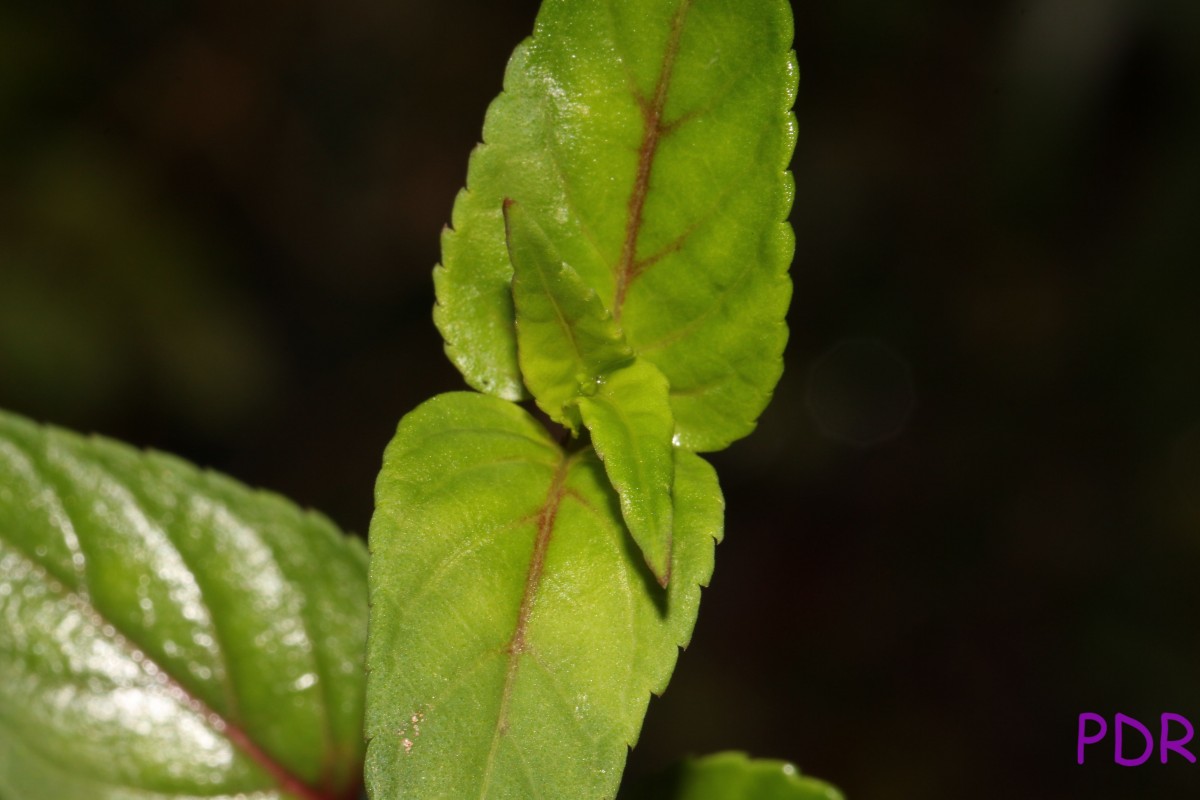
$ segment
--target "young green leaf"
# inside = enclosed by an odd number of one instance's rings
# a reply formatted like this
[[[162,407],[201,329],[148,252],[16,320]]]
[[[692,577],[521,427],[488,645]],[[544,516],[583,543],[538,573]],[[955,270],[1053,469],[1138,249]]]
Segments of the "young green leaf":
[[[700,758],[689,758],[662,774],[648,778],[621,792],[619,800],[844,800],[841,793],[823,782],[801,775],[794,765],[782,761],[750,759],[743,753],[727,752]]]
[[[666,586],[670,571],[673,472],[672,439],[674,432],[666,379],[647,361],[636,362],[612,318],[596,296],[561,259],[544,232],[517,203],[506,201],[504,207],[509,251],[514,270],[512,283],[520,363],[525,382],[540,407],[552,418],[577,433],[581,413],[620,500],[624,520],[659,582]]]
[[[434,271],[438,302],[434,315],[451,358],[474,388],[513,400],[523,397],[501,203],[514,198],[539,222],[562,257],[603,300],[636,353],[654,363],[669,380],[680,444],[697,451],[717,450],[750,432],[780,376],[791,285],[787,275],[794,244],[787,218],[794,188],[787,167],[795,142],[794,98],[797,78],[790,7],[786,0],[545,0],[532,37],[517,48],[510,62],[503,91],[487,112],[481,145],[471,156],[466,189],[457,197],[451,227],[443,234],[443,263]]]
[[[591,394],[608,372],[633,360],[633,354],[607,310],[596,295],[561,258],[543,230],[519,204],[506,200],[504,207],[508,251],[513,265],[512,291],[515,310],[519,362],[525,383],[539,406],[554,420],[578,433],[579,413],[575,403],[584,394]]]
[[[593,445],[603,462],[609,479],[619,496],[622,515],[630,533],[641,549],[648,565],[662,586],[666,586],[670,578],[673,518],[672,493],[675,467],[672,440],[674,424],[669,405],[667,381],[651,363],[639,360],[608,374],[594,395],[580,398],[579,407],[584,422],[591,434]]]
[[[78,436],[0,413],[0,796],[34,800],[110,800],[248,796],[297,800],[354,800],[360,783],[366,612],[365,550],[322,517],[166,455],[140,452],[114,442]]]
[[[368,649],[367,781],[373,798],[601,798],[615,795],[626,753],[637,737],[650,693],[664,690],[679,649],[690,638],[702,586],[711,575],[714,540],[720,536],[723,505],[713,469],[695,454],[677,452],[674,577],[666,593],[657,586],[624,528],[617,500],[593,450],[564,453],[537,422],[518,406],[484,395],[459,393],[436,397],[405,416],[385,455],[371,530],[371,631]]]

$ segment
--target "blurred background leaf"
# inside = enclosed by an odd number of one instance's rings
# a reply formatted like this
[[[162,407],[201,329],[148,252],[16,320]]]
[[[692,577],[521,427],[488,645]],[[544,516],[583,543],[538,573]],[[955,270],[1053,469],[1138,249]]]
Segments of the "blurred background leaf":
[[[823,782],[800,774],[793,764],[776,760],[754,760],[743,753],[726,752],[699,758],[688,758],[664,771],[635,782],[627,789],[623,787],[619,800],[844,800],[840,792]]]
[[[786,374],[756,434],[715,458],[728,497],[727,535],[693,643],[663,700],[653,703],[630,773],[654,771],[682,754],[735,748],[792,759],[856,797],[1179,797],[1193,781],[1185,765],[1139,770],[1073,762],[1077,713],[1200,714],[1200,644],[1191,619],[1200,554],[1200,250],[1200,6],[1190,0],[1047,0],[976,3],[794,2],[799,64],[795,288]],[[179,453],[329,512],[343,527],[365,531],[382,450],[401,414],[437,392],[462,386],[429,319],[438,240],[509,51],[532,28],[534,1],[185,2],[0,0],[0,407]]]

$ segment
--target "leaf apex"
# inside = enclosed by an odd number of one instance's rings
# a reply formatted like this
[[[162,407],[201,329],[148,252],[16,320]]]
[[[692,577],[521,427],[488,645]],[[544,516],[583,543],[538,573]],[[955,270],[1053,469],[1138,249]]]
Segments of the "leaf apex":
[[[670,562],[670,551],[668,551],[668,559],[665,570],[660,573],[652,567],[651,568],[655,573],[656,580],[663,589],[667,589],[670,581],[672,569]]]

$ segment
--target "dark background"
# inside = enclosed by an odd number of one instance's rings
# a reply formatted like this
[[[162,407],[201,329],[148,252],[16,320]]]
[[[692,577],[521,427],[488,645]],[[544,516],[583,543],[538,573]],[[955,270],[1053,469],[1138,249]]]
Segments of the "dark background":
[[[858,798],[1109,798],[1194,796],[1200,764],[1115,768],[1107,744],[1075,766],[1076,715],[1125,711],[1153,724],[1164,710],[1200,719],[1200,529],[1200,4],[1192,0],[1046,0],[999,3],[794,0],[799,64],[795,288],[786,374],[756,434],[715,457],[728,498],[727,533],[695,636],[664,699],[653,702],[630,771],[652,770],[678,755],[732,748],[792,759]],[[434,393],[461,387],[429,317],[438,238],[510,49],[531,29],[536,4],[460,0],[0,2],[0,408],[170,451],[321,508],[349,530],[366,530],[381,453],[401,415]]]

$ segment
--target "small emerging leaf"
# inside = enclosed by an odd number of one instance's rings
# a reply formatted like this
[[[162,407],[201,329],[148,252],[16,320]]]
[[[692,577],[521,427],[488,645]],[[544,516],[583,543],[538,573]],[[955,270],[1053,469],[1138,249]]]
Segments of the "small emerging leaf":
[[[329,521],[282,500],[162,454],[137,452],[116,442],[78,436],[0,413],[0,796],[29,800],[106,800],[246,797],[301,800],[349,800],[357,796],[362,758],[363,669],[366,629],[366,557],[361,545],[339,533]]]
[[[367,780],[374,800],[575,798],[593,800],[614,796],[628,748],[636,740],[650,694],[664,689],[680,648],[691,638],[700,592],[712,572],[714,539],[720,537],[723,506],[714,470],[695,454],[677,451],[674,576],[666,593],[657,586],[622,524],[619,503],[593,450],[564,453],[537,421],[517,406],[482,394],[458,393],[436,397],[405,416],[385,455],[371,530],[371,629],[368,657]]]
[[[518,47],[508,65],[503,92],[488,109],[481,146],[471,156],[466,187],[456,199],[451,227],[442,236],[443,261],[434,273],[438,300],[434,315],[450,356],[473,388],[512,400],[524,398],[501,201],[512,197],[539,223],[557,251],[619,322],[628,345],[667,376],[681,446],[698,451],[718,450],[751,431],[781,374],[794,238],[787,220],[794,186],[787,168],[797,136],[792,108],[797,82],[791,11],[786,0],[544,0],[532,37]]]
[[[667,381],[651,363],[639,360],[608,375],[594,396],[580,398],[579,408],[607,474],[620,499],[622,515],[630,533],[641,549],[649,566],[662,586],[666,586],[670,578],[673,517],[674,458],[672,440],[674,424],[669,404]]]
[[[780,761],[748,758],[744,753],[729,752],[698,758],[687,759],[666,772],[641,781],[621,792],[619,800],[843,800],[843,795],[836,789],[820,781],[801,775],[794,765]]]
[[[504,207],[509,252],[514,269],[512,287],[515,308],[519,356],[523,377],[541,409],[577,434],[581,415],[620,499],[624,521],[659,582],[665,586],[669,580],[672,531],[671,493],[674,465],[671,450],[674,431],[667,380],[649,362],[636,362],[614,321],[596,296],[561,259],[542,229],[517,203],[506,201]]]
[[[561,258],[541,227],[516,203],[508,201],[504,206],[509,254],[513,265],[512,292],[516,315],[518,353],[524,381],[538,404],[551,418],[578,433],[579,414],[574,404],[581,395],[593,393],[605,373],[632,360],[633,354],[607,310],[596,295]]]

